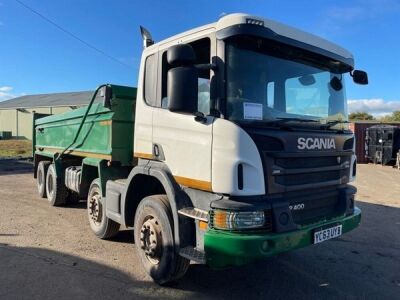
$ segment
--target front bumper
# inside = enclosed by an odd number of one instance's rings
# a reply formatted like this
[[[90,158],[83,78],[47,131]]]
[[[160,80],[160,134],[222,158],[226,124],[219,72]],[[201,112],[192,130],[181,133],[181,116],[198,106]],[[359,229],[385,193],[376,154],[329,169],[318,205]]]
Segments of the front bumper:
[[[284,252],[308,246],[313,244],[313,232],[317,229],[342,224],[342,233],[348,232],[356,228],[360,224],[361,218],[361,210],[355,206],[353,215],[344,216],[302,227],[291,232],[279,233],[247,233],[227,232],[219,230],[210,229],[205,233],[204,246],[208,266],[215,268],[243,265],[262,258],[269,257]]]

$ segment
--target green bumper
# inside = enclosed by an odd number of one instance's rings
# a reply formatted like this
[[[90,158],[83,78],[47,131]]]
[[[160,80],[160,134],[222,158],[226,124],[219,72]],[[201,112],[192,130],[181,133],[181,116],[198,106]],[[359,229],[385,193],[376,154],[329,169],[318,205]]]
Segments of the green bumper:
[[[317,229],[342,224],[342,233],[348,232],[356,228],[360,224],[361,218],[361,210],[356,207],[353,215],[333,219],[328,221],[310,225],[295,231],[284,233],[240,233],[226,232],[219,230],[210,229],[205,234],[204,247],[208,266],[215,268],[243,265],[262,258],[269,257],[284,252],[308,246],[313,244],[313,232]]]

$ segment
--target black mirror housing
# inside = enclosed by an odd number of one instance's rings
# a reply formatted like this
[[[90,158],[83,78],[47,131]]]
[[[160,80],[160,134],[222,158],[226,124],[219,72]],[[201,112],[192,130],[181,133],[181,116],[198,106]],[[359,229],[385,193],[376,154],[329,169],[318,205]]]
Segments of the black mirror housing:
[[[167,60],[168,64],[174,67],[175,66],[193,65],[194,64],[196,60],[196,56],[192,46],[191,46],[187,44],[179,44],[169,48],[167,52]]]
[[[198,108],[198,73],[197,69],[193,66],[186,66],[184,67],[177,67],[172,69],[168,71],[167,98],[168,96],[169,102],[168,109],[173,112],[178,112],[195,113]]]
[[[168,109],[173,112],[190,113],[192,114],[198,111],[198,71],[194,64],[196,57],[194,50],[190,45],[184,44],[171,46],[167,53],[167,62],[173,67],[168,71],[167,80]]]
[[[353,81],[358,84],[365,85],[369,84],[368,83],[368,76],[366,72],[364,71],[359,70],[355,70],[351,72],[351,76],[353,77]]]
[[[315,84],[316,81],[314,76],[312,75],[305,75],[298,78],[298,79],[300,83],[304,86],[309,86]]]

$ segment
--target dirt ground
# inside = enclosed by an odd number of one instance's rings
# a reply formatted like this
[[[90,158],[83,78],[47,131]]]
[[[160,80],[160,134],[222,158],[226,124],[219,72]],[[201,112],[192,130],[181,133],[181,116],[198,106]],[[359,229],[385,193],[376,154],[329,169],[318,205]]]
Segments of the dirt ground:
[[[363,221],[359,228],[339,238],[314,246],[287,253],[244,267],[216,271],[200,265],[192,265],[185,278],[173,286],[161,287],[153,284],[142,270],[134,249],[132,231],[123,229],[112,241],[103,241],[96,238],[89,229],[84,202],[69,208],[53,208],[37,196],[31,165],[20,161],[2,160],[0,164],[0,299],[133,299],[137,298],[160,299],[206,298],[251,299],[399,299],[400,291],[400,171],[386,167],[367,165],[358,165],[358,206],[363,210]]]

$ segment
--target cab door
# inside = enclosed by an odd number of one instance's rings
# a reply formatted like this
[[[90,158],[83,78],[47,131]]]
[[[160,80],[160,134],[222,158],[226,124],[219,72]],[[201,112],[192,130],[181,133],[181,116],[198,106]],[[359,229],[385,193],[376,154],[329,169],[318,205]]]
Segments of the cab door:
[[[203,123],[195,121],[194,116],[190,114],[177,113],[168,111],[167,84],[167,73],[169,68],[166,58],[167,49],[159,54],[159,65],[161,66],[160,79],[161,86],[160,90],[160,107],[155,108],[153,114],[153,145],[160,154],[160,160],[164,161],[178,183],[190,187],[203,190],[211,191],[211,159],[212,131],[213,117],[209,116],[210,108],[210,77],[211,71],[200,72],[198,83],[199,84],[198,101],[198,110],[204,113],[207,117],[207,121]],[[210,63],[211,53],[211,42],[210,38],[206,37],[190,43],[195,51],[197,59],[196,64]]]

